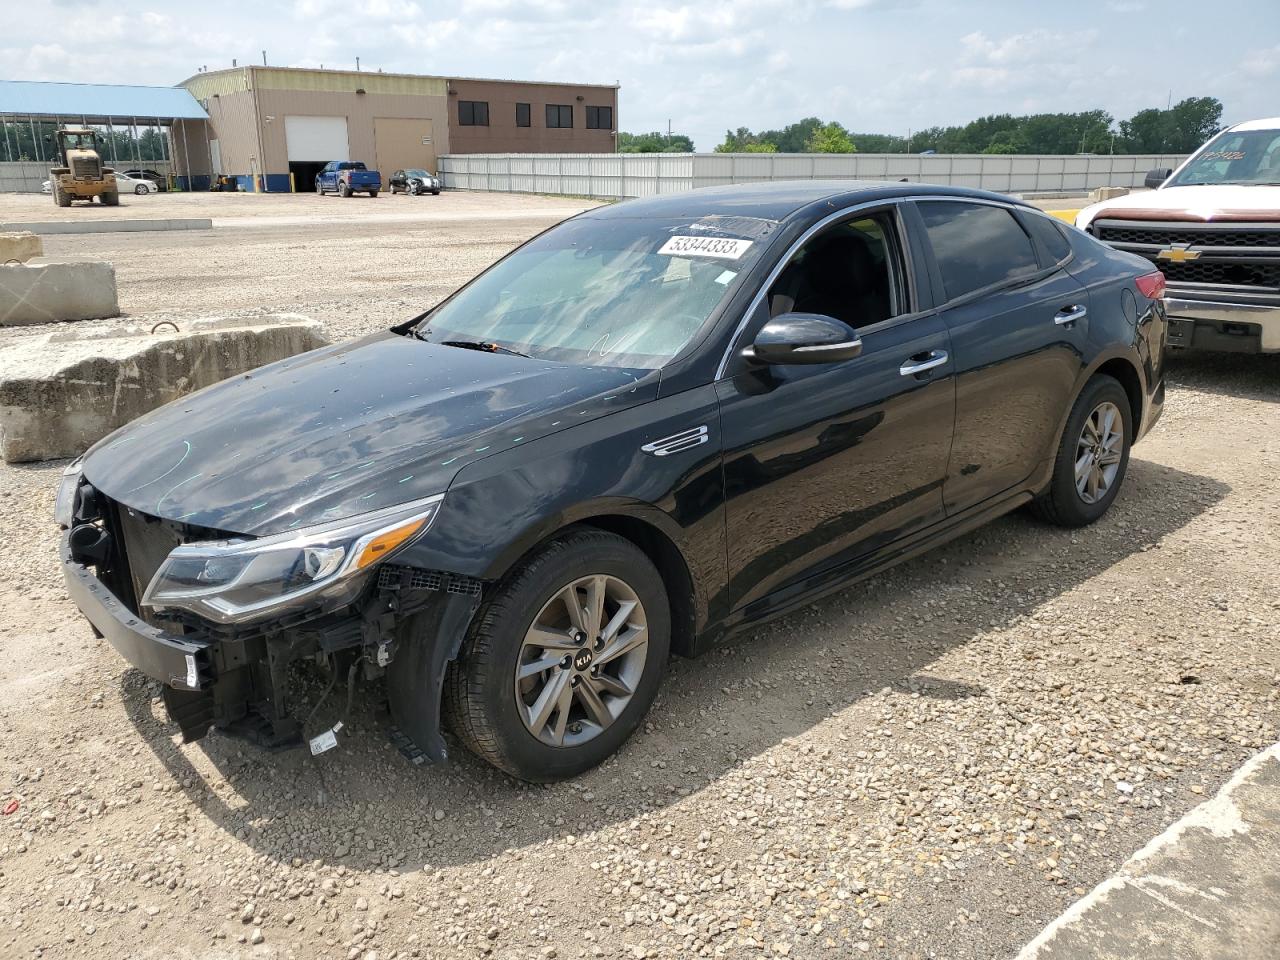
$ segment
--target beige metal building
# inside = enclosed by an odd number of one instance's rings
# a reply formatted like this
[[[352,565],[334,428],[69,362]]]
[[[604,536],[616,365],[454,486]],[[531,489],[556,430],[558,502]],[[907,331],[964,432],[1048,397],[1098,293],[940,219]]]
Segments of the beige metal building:
[[[236,177],[243,189],[274,192],[313,190],[315,174],[329,160],[358,160],[382,172],[384,181],[397,169],[419,167],[436,171],[438,156],[451,152],[612,152],[616,145],[617,87],[480,80],[371,72],[249,66],[197,74],[182,83],[209,114],[207,125],[191,122],[173,133],[180,166],[196,174]]]

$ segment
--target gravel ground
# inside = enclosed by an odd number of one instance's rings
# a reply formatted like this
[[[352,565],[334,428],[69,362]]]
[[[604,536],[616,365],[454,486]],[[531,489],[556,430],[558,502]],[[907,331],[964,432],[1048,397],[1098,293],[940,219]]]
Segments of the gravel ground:
[[[388,745],[375,689],[361,692],[341,748],[318,758],[264,752],[215,735],[196,745],[175,744],[155,687],[91,634],[65,597],[56,568],[50,509],[60,463],[0,469],[0,804],[17,799],[17,810],[0,818],[0,957],[522,957],[817,957],[988,958],[1008,956],[1149,838],[1223,783],[1242,760],[1280,736],[1280,604],[1273,573],[1280,561],[1280,358],[1209,357],[1176,361],[1164,421],[1136,451],[1124,491],[1110,515],[1089,530],[1061,532],[1018,514],[769,626],[698,662],[675,661],[646,728],[611,762],[574,782],[539,788],[511,781],[459,750],[444,767],[413,768]],[[123,308],[137,318],[286,308],[320,317],[342,338],[412,315],[545,223],[523,216],[406,227],[368,222],[320,225],[304,234],[277,225],[190,235],[50,237],[54,256],[106,256],[118,265]],[[328,703],[315,723],[336,720],[340,707]]]

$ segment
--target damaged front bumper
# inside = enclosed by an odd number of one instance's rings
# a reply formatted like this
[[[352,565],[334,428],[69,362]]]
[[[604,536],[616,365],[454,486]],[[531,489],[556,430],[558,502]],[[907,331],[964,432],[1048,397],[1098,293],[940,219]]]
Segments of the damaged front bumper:
[[[297,660],[345,658],[349,671],[359,665],[366,677],[385,675],[397,745],[416,761],[446,759],[446,748],[440,729],[440,707],[445,671],[456,656],[481,596],[482,582],[465,577],[384,563],[355,602],[339,610],[231,628],[184,616],[156,622],[137,614],[98,577],[93,566],[76,557],[64,530],[59,550],[68,593],[99,635],[135,668],[164,685],[163,699],[185,742],[197,741],[214,728],[271,749],[301,746],[304,732],[289,708],[288,667]]]

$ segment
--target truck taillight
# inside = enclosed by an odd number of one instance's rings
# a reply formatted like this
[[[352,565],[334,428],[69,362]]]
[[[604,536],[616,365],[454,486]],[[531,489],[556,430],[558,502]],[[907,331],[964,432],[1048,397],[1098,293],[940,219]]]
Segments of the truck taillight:
[[[1162,298],[1165,294],[1166,284],[1164,273],[1156,271],[1137,278],[1135,282],[1140,292],[1149,299],[1154,300]]]

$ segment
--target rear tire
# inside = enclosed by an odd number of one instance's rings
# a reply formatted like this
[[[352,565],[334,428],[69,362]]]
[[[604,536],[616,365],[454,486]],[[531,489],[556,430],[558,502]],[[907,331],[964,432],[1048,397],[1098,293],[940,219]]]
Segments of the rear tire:
[[[613,755],[636,729],[655,698],[666,664],[670,641],[669,603],[663,579],[648,557],[628,540],[591,527],[574,527],[560,533],[502,580],[475,616],[462,651],[446,677],[444,716],[469,750],[513,776],[533,782],[549,782],[577,776]],[[577,625],[570,615],[570,597],[582,600]],[[593,594],[600,597],[598,616],[590,614]],[[596,639],[578,634],[579,629],[597,633]],[[548,704],[540,718],[539,703]]]
[[[379,190],[370,190],[369,193],[370,198],[377,198],[379,194]]]
[[[119,194],[115,191],[110,192],[105,192],[100,195],[100,201],[103,205],[112,206],[119,206]]]
[[[71,196],[65,192],[55,183],[52,191],[56,205],[60,207],[70,207],[72,202]]]
[[[349,198],[352,194],[349,186],[345,183],[341,183],[338,190],[339,194],[342,198]]]
[[[1134,430],[1128,396],[1120,383],[1111,376],[1098,374],[1087,383],[1072,408],[1058,450],[1051,481],[1047,489],[1033,502],[1032,510],[1043,519],[1058,526],[1077,527],[1091,524],[1105,514],[1118,495],[1126,474]]]

